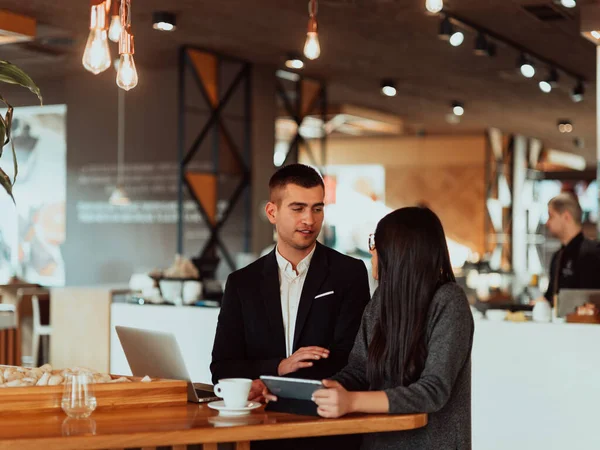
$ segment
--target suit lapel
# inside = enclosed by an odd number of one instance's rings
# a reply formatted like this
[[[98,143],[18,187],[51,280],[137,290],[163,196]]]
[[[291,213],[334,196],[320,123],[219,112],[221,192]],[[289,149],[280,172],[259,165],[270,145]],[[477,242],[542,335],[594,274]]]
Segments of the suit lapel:
[[[317,243],[317,246],[309,267],[306,279],[304,283],[296,320],[294,336],[293,351],[297,350],[297,345],[311,308],[314,298],[328,275],[328,265],[327,256],[325,251],[321,244]]]
[[[277,352],[284,356],[286,355],[285,336],[281,306],[281,300],[278,268],[275,253],[275,249],[265,257],[263,272],[263,278],[260,284],[260,290],[264,302],[269,324],[274,336]]]

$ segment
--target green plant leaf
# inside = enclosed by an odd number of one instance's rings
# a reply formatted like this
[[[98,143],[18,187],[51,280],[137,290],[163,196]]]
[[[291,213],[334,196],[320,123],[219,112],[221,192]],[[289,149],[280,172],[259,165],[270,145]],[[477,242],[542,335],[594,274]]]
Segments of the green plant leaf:
[[[5,141],[0,141],[0,142],[4,142],[0,148],[0,157],[2,156],[3,148],[9,141],[11,145],[13,157],[14,174],[12,184],[13,186],[16,181],[18,170],[18,166],[14,143],[11,139],[10,135],[12,127],[13,107],[0,94],[0,102],[4,103],[7,108],[7,112],[5,117],[3,119],[0,115],[0,122],[2,122],[4,127],[5,137]]]
[[[0,185],[2,185],[13,201],[15,204],[15,200],[12,191],[12,185],[10,179],[6,173],[0,167]]]
[[[6,61],[0,60],[0,82],[19,85],[23,87],[27,88],[39,98],[41,105],[43,102],[41,94],[39,89],[32,79],[28,75],[15,65]]]

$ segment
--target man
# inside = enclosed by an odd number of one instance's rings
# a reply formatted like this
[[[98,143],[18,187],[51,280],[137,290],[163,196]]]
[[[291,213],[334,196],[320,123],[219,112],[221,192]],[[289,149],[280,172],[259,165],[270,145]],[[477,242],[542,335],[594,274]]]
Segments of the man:
[[[366,266],[360,261],[341,254],[318,243],[317,239],[324,220],[324,184],[320,175],[312,168],[301,164],[293,164],[280,169],[270,180],[270,199],[265,209],[269,221],[275,226],[278,241],[275,249],[249,266],[233,273],[228,277],[219,317],[211,367],[214,382],[227,377],[248,377],[256,380],[261,375],[293,375],[300,378],[321,379],[331,376],[345,366],[358,329],[364,308],[370,299]]]
[[[600,289],[600,244],[585,238],[582,232],[582,210],[576,198],[568,193],[562,193],[550,200],[548,207],[549,218],[546,224],[548,231],[560,241],[562,245],[561,249],[554,254],[551,263],[548,289],[544,297],[553,305],[555,297],[561,289]]]
[[[270,200],[264,209],[269,220],[276,228],[277,246],[270,253],[248,266],[231,274],[227,281],[222,303],[212,355],[211,371],[215,384],[219,379],[231,377],[246,377],[254,380],[250,398],[258,398],[265,386],[257,379],[262,375],[288,376],[319,380],[330,377],[345,366],[359,327],[363,311],[370,297],[366,267],[362,261],[343,255],[316,242],[324,220],[324,184],[320,175],[309,166],[294,164],[282,168],[273,175],[269,183]]]

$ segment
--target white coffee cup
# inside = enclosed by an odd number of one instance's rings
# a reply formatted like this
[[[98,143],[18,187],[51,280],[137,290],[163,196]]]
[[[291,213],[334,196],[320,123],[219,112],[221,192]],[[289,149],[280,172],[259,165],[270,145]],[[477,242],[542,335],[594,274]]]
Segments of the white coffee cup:
[[[214,391],[217,396],[223,399],[226,407],[233,408],[242,408],[246,406],[248,402],[248,398],[252,383],[252,379],[238,378],[231,378],[227,379],[221,379],[218,384],[214,386]]]

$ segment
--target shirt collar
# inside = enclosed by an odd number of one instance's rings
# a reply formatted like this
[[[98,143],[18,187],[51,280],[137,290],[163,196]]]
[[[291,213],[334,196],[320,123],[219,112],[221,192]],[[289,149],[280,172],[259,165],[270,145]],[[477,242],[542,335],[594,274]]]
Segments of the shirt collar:
[[[278,265],[281,271],[287,273],[292,274],[292,272],[295,277],[296,273],[293,271],[292,264],[288,261],[280,254],[278,246],[277,245],[276,252],[276,257]],[[316,243],[311,252],[297,265],[297,275],[301,275],[307,271],[310,265],[313,256],[316,249]]]

